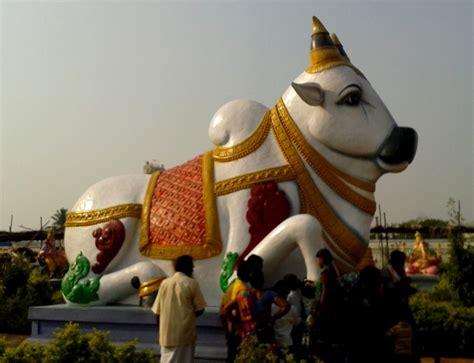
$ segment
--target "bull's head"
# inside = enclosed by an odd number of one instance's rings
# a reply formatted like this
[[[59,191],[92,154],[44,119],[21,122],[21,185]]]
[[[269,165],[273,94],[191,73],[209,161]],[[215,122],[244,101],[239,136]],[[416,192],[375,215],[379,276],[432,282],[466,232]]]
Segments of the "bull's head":
[[[352,64],[335,34],[330,36],[325,28],[317,18],[313,16],[313,30],[311,48],[311,65],[292,84],[282,97],[289,112],[309,142],[316,148],[325,150],[326,156],[333,161],[339,159],[345,160],[343,168],[350,169],[351,160],[360,166],[364,165],[364,175],[370,179],[375,180],[386,172],[398,172],[404,170],[413,159],[416,152],[417,142],[417,132],[411,128],[399,127],[380,98],[361,72]]]

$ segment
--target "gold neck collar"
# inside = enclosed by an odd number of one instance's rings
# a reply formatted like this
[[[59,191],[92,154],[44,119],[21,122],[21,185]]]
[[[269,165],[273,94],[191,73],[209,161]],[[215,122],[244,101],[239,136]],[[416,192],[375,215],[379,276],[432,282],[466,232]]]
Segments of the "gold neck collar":
[[[340,196],[364,212],[373,215],[376,206],[374,201],[362,196],[347,185],[349,181],[358,186],[363,186],[365,190],[374,188],[370,184],[359,180],[340,171],[331,164],[320,154],[309,145],[290,116],[281,98],[271,112],[272,128],[279,146],[294,174],[299,188],[302,212],[313,215],[321,224],[327,236],[326,241],[331,248],[347,266],[360,267],[359,263],[367,253],[368,245],[359,234],[343,223],[336,213],[326,200],[316,185],[305,165],[304,160],[313,169],[316,174]]]

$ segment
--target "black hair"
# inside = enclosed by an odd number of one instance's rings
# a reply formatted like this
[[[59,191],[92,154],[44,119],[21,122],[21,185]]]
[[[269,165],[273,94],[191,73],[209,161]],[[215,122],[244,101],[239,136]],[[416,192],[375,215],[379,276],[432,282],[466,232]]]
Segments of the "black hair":
[[[273,292],[274,290],[278,295],[279,296],[285,299],[286,299],[288,295],[290,290],[288,282],[284,280],[279,280],[275,285],[273,288]]]
[[[260,290],[263,289],[264,281],[264,276],[262,271],[261,270],[257,270],[253,272],[250,277],[250,283],[254,289]]]
[[[248,282],[250,278],[250,272],[249,265],[247,261],[244,260],[240,262],[237,269],[237,275],[239,279],[245,282]]]
[[[332,260],[333,260],[331,252],[327,249],[326,248],[322,248],[317,252],[316,257],[318,257],[322,259],[325,266],[331,266],[332,264]]]
[[[257,255],[253,255],[252,253],[246,260],[248,264],[250,273],[251,274],[257,270],[261,270],[263,266],[263,258]]]
[[[296,290],[301,287],[301,283],[297,276],[294,274],[286,274],[283,279],[285,281],[286,281],[290,290]]]
[[[360,281],[362,285],[363,286],[370,289],[376,289],[380,284],[380,271],[377,267],[373,266],[366,266],[365,268],[360,271]]]
[[[192,256],[187,255],[183,255],[178,257],[177,257],[175,261],[174,262],[175,271],[177,272],[181,272],[189,276],[191,276],[193,271],[193,260]]]
[[[391,252],[390,257],[390,263],[393,265],[400,266],[404,266],[406,259],[406,255],[404,252],[397,250],[395,250]]]

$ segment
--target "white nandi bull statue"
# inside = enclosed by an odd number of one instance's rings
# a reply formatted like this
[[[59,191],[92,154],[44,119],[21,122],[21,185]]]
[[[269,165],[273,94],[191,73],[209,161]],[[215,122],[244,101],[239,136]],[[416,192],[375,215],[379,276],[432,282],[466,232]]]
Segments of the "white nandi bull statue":
[[[222,106],[213,117],[209,130],[210,139],[216,145],[215,149],[172,169],[150,175],[133,175],[109,178],[90,187],[77,202],[66,219],[65,248],[71,266],[62,283],[63,294],[69,303],[96,305],[111,303],[138,304],[138,284],[173,274],[172,260],[180,255],[189,254],[195,258],[195,275],[210,306],[217,306],[222,292],[227,287],[239,261],[252,253],[264,258],[264,270],[267,277],[278,275],[287,260],[286,266],[314,281],[318,273],[314,259],[317,250],[325,246],[334,254],[336,265],[341,272],[359,269],[374,262],[368,247],[370,226],[376,207],[374,197],[375,183],[383,173],[403,171],[413,159],[416,151],[417,135],[413,129],[398,127],[384,104],[365,77],[351,62],[335,35],[330,35],[318,19],[314,17],[310,56],[311,64],[291,85],[271,110],[254,101],[237,100]]]

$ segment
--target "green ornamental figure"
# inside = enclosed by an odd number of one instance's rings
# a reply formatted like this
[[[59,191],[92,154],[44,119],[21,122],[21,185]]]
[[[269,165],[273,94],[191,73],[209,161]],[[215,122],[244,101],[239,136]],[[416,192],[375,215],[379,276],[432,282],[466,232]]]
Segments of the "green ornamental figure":
[[[87,276],[90,270],[90,261],[80,253],[76,258],[75,262],[70,267],[62,281],[62,291],[66,299],[71,302],[82,304],[86,304],[99,299],[97,292],[100,286],[100,280],[101,276],[79,281]]]
[[[220,286],[222,291],[225,292],[230,285],[231,285],[234,280],[233,279],[230,283],[229,280],[233,273],[235,263],[239,256],[240,255],[236,252],[228,252],[222,264],[222,267],[220,277]]]

